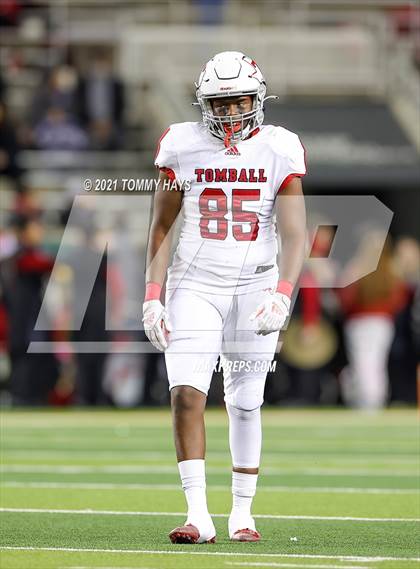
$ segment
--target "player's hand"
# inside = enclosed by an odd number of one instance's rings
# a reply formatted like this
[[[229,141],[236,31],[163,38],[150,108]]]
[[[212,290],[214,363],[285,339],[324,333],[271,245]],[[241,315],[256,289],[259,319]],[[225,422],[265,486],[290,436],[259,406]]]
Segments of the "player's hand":
[[[168,347],[168,333],[172,330],[169,319],[164,307],[159,300],[150,300],[143,303],[143,321],[145,333],[147,337],[150,341],[158,350],[163,351]]]
[[[278,292],[269,292],[265,301],[261,303],[250,317],[250,320],[256,322],[256,335],[265,335],[281,330],[286,320],[289,315],[291,302],[290,298],[286,295]]]

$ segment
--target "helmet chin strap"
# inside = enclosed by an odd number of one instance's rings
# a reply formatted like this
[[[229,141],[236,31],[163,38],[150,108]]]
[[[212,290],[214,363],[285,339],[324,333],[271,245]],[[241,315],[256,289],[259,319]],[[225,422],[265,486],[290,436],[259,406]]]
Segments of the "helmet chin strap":
[[[241,124],[238,124],[235,128],[234,124],[233,127],[226,125],[223,127],[226,134],[225,138],[224,139],[224,144],[227,149],[230,145],[230,143],[231,139],[235,132],[238,132],[241,128]]]
[[[230,146],[230,142],[232,134],[231,133],[227,133],[224,139],[224,146],[227,148],[231,147]]]

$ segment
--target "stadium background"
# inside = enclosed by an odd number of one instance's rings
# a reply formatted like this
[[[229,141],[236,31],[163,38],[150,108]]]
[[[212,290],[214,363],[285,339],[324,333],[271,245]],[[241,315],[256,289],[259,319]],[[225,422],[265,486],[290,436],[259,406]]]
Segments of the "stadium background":
[[[416,400],[416,368],[420,342],[419,250],[420,18],[418,3],[381,0],[328,1],[238,0],[61,0],[39,1],[0,0],[0,209],[0,565],[2,569],[116,568],[139,569],[215,569],[233,566],[352,569],[417,569],[419,558],[419,439]],[[226,519],[232,498],[227,422],[219,376],[214,377],[206,419],[208,504],[217,528],[217,544],[186,547],[169,544],[168,531],[184,522],[185,505],[175,461],[163,355],[153,352],[140,327],[145,255],[152,193],[123,194],[121,178],[154,178],[153,158],[157,141],[169,123],[200,118],[195,107],[193,83],[203,64],[214,52],[238,48],[254,57],[267,77],[270,92],[281,99],[267,105],[267,119],[299,133],[307,149],[308,173],[303,182],[306,195],[375,196],[394,212],[389,239],[376,272],[346,291],[314,285],[339,282],[341,273],[327,260],[323,272],[305,271],[306,287],[300,292],[289,333],[296,332],[267,381],[261,474],[253,511],[263,538],[259,544],[234,544],[228,540]],[[393,344],[382,346],[381,356],[388,370],[390,391],[385,398],[354,398],[346,389],[346,375],[353,358],[346,331],[356,316],[370,316],[379,308],[388,313]],[[336,228],[329,218],[313,216],[311,257],[325,258],[332,246]],[[81,302],[78,287],[108,242],[81,329],[71,330]],[[379,250],[374,226],[367,228],[351,269]],[[83,191],[84,179],[118,180],[113,196]],[[40,331],[33,331],[47,282],[55,284]],[[379,338],[367,335],[359,370],[364,368]],[[64,233],[69,251],[50,273]],[[27,354],[28,346],[44,342],[53,349]],[[354,293],[364,307],[349,306]],[[77,197],[71,225],[68,214]],[[105,306],[111,324],[105,327]],[[361,384],[369,387],[370,372]]]
[[[316,195],[375,195],[394,212],[387,254],[403,291],[400,302],[388,309],[396,329],[388,360],[390,389],[386,404],[414,403],[416,398],[416,366],[420,329],[418,284],[419,266],[419,123],[420,15],[417,3],[378,0],[331,2],[327,1],[165,0],[129,2],[72,1],[26,2],[0,1],[1,48],[0,111],[1,227],[1,352],[0,381],[2,405],[112,405],[127,407],[168,404],[165,370],[162,354],[124,353],[123,342],[144,341],[140,320],[145,252],[152,194],[143,192],[134,209],[126,198],[118,212],[103,211],[105,192],[96,194],[88,204],[79,203],[79,217],[71,235],[77,264],[61,268],[60,279],[65,296],[66,287],[105,239],[110,244],[99,273],[81,331],[66,331],[72,320],[63,308],[52,311],[54,332],[33,332],[40,303],[74,198],[84,194],[84,179],[118,180],[117,193],[121,194],[121,178],[154,178],[153,157],[158,138],[170,123],[198,119],[193,86],[204,61],[217,51],[237,48],[255,57],[268,81],[268,93],[279,95],[280,101],[267,104],[266,120],[298,132],[307,150],[309,172],[304,181],[305,193]],[[276,371],[269,374],[265,401],[275,405],[352,405],[342,393],[343,370],[348,364],[348,352],[343,331],[349,315],[337,290],[315,288],[324,275],[305,275],[313,285],[299,294],[295,316],[304,324],[296,353],[279,355]],[[334,232],[327,224],[318,229],[315,256],[327,256]],[[26,354],[27,345],[36,338],[55,341],[59,347],[49,354]],[[109,342],[108,353],[77,353],[78,341]],[[215,378],[209,401],[221,405],[222,399],[220,378]],[[113,330],[105,330],[105,303],[112,302]]]

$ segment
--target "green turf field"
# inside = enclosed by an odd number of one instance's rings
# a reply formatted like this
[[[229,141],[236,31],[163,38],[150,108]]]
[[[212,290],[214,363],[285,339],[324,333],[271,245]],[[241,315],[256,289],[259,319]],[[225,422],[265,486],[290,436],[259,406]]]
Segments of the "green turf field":
[[[225,412],[211,409],[207,414],[208,452],[208,501],[218,532],[216,545],[171,545],[166,534],[184,521],[185,506],[174,458],[169,410],[103,411],[51,411],[3,412],[1,428],[1,569],[23,568],[197,568],[204,569],[261,567],[331,569],[411,569],[420,565],[419,425],[416,410],[393,410],[374,415],[344,411],[285,410],[265,408],[264,413],[264,450],[259,492],[254,503],[254,513],[264,540],[257,544],[230,544],[227,533],[227,517],[230,507],[230,466]]]

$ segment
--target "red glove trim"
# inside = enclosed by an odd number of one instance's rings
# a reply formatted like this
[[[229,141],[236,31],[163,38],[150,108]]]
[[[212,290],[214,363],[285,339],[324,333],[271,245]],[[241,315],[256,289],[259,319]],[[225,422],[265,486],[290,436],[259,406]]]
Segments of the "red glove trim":
[[[145,298],[145,302],[147,301],[154,300],[158,300],[160,299],[161,291],[162,288],[160,284],[155,282],[148,282],[147,284],[146,282]]]
[[[289,299],[291,298],[293,290],[293,284],[288,281],[282,280],[281,279],[278,283],[277,287],[276,292],[283,294],[289,297]]]

